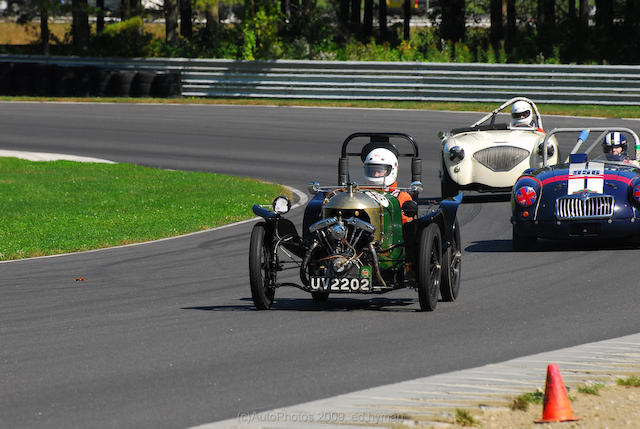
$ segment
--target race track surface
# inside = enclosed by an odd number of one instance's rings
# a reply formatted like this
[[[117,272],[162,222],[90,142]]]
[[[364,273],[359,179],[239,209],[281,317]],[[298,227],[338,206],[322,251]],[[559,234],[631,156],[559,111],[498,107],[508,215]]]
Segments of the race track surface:
[[[0,427],[177,428],[232,418],[243,412],[268,410],[386,384],[479,366],[542,352],[637,333],[639,324],[637,262],[640,251],[617,245],[542,242],[535,252],[512,252],[509,202],[470,196],[459,210],[463,245],[463,276],[459,301],[439,304],[435,313],[418,313],[417,293],[409,289],[370,298],[339,296],[322,306],[314,305],[308,294],[291,288],[278,290],[272,311],[254,311],[248,284],[248,248],[251,223],[167,241],[89,253],[0,264]],[[66,153],[165,168],[205,171],[255,177],[303,189],[311,179],[332,185],[337,179],[337,160],[342,139],[354,131],[406,131],[419,142],[423,165],[424,196],[439,196],[439,147],[436,132],[466,125],[481,117],[480,113],[224,106],[1,103],[0,108],[0,149]],[[618,124],[638,130],[639,121],[545,117],[545,128]],[[301,223],[302,208],[292,214],[297,225]]]

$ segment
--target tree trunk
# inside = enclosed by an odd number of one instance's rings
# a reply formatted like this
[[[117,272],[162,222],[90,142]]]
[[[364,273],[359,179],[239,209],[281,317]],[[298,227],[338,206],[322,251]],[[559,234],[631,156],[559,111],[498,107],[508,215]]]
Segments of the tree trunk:
[[[99,34],[103,32],[104,28],[104,0],[96,0],[97,13],[96,18],[96,33]]]
[[[360,25],[361,0],[351,0],[351,14],[350,21],[354,29],[355,29]]]
[[[613,2],[610,0],[595,0],[596,12],[595,20],[597,28],[605,30],[611,27],[613,23]]]
[[[340,0],[339,11],[339,19],[341,24],[345,27],[347,26],[349,19],[349,6],[350,0]]]
[[[50,33],[48,23],[48,10],[44,0],[41,0],[39,4],[40,12],[40,23],[41,41],[42,51],[43,55],[50,55],[50,45],[49,47]]]
[[[576,5],[575,0],[568,0],[568,17],[570,22],[574,22],[576,17]]]
[[[178,41],[178,7],[177,0],[164,0],[165,24],[165,28],[166,42],[171,46],[176,46]]]
[[[639,26],[640,14],[640,0],[626,0],[625,7],[624,23],[626,28],[636,28]],[[636,35],[631,37],[637,37]]]
[[[440,26],[440,34],[443,39],[454,42],[464,39],[465,33],[465,0],[450,0],[442,3],[442,20]]]
[[[503,20],[503,0],[491,0],[490,5],[490,37],[491,43],[495,49],[499,46],[500,42],[504,37]]]
[[[582,33],[586,33],[588,28],[589,22],[589,0],[579,0],[579,23]]]
[[[379,0],[379,25],[380,39],[382,42],[386,41],[387,35],[387,13],[386,0]]]
[[[72,34],[74,50],[80,54],[86,53],[88,50],[89,34],[88,7],[87,0],[72,0]]]
[[[364,36],[367,40],[371,38],[373,34],[373,0],[365,0],[364,3],[363,29]]]
[[[213,4],[209,4],[205,10],[206,24],[206,30],[208,33],[213,35],[217,32],[219,20],[219,10],[218,3]]]
[[[130,18],[131,16],[131,5],[130,0],[121,0],[121,11],[120,9],[121,15],[121,20],[126,20]]]
[[[193,32],[192,28],[192,7],[191,0],[179,0],[180,4],[180,35],[186,39],[191,41]]]
[[[506,23],[505,48],[508,53],[512,51],[515,45],[516,29],[516,11],[515,4],[516,0],[506,0],[506,16],[507,14]]]
[[[404,11],[403,34],[403,39],[407,42],[410,38],[410,31],[411,9],[411,1],[413,0],[404,0],[403,7]]]

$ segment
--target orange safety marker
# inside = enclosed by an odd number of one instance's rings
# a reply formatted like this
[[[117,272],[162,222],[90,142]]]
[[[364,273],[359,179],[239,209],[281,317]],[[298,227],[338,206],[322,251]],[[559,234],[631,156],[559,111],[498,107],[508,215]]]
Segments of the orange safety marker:
[[[557,364],[550,364],[547,368],[547,375],[544,398],[542,419],[533,421],[537,423],[575,421],[580,419],[580,417],[575,417],[572,411],[567,393]]]

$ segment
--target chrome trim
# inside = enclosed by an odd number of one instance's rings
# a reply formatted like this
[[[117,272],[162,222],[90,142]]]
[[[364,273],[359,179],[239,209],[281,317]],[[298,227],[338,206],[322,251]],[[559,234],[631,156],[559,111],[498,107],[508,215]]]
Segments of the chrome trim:
[[[556,199],[556,205],[555,212],[557,219],[561,220],[582,219],[600,219],[612,217],[614,212],[614,196],[597,194],[592,196],[581,194],[576,196],[572,195]]]

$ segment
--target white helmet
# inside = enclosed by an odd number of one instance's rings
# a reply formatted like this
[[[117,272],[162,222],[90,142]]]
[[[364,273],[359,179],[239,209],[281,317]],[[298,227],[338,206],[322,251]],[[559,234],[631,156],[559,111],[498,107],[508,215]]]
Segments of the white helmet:
[[[531,126],[532,119],[532,115],[531,106],[527,102],[520,100],[512,104],[511,111],[512,120],[511,122],[511,126]]]
[[[391,150],[383,148],[377,148],[368,153],[364,162],[364,174],[366,179],[373,184],[385,187],[389,186],[396,182],[398,171],[398,160],[394,153]]]

